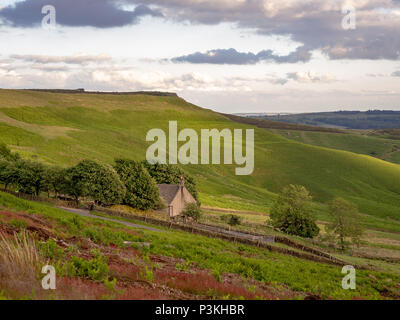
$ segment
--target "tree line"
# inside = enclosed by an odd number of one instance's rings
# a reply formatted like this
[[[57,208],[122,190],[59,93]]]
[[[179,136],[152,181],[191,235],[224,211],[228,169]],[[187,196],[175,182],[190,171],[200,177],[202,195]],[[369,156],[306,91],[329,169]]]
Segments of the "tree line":
[[[24,159],[17,153],[11,152],[6,145],[0,143],[0,183],[7,189],[11,188],[15,191],[38,196],[44,192],[49,196],[53,193],[57,198],[61,195],[66,195],[72,198],[78,203],[83,197],[88,198],[99,204],[111,205],[116,204],[124,204],[142,210],[156,209],[164,207],[156,184],[178,184],[181,176],[185,176],[185,185],[197,201],[198,199],[195,180],[183,170],[177,166],[158,164],[151,164],[146,161],[138,161],[126,159],[116,159],[114,165],[103,164],[92,160],[83,160],[76,165],[66,168],[54,165],[49,165],[36,161]]]

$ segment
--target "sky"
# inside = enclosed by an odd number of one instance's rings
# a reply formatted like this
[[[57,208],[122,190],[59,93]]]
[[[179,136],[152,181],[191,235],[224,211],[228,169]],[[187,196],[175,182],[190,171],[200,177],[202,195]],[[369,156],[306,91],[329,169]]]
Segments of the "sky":
[[[269,113],[383,109],[400,110],[400,0],[142,0],[0,0],[0,88],[63,88],[70,89],[83,88],[96,91],[139,91],[143,90],[175,92],[184,99],[203,107],[226,113],[263,112]],[[55,16],[49,16],[48,5],[55,9]]]

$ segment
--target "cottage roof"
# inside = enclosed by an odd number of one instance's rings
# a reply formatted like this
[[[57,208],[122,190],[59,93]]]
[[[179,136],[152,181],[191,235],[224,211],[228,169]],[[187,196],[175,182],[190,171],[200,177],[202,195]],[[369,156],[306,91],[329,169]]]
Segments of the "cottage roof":
[[[158,187],[160,191],[160,195],[163,200],[167,202],[167,204],[170,204],[173,200],[180,189],[180,186],[175,184],[159,184]]]

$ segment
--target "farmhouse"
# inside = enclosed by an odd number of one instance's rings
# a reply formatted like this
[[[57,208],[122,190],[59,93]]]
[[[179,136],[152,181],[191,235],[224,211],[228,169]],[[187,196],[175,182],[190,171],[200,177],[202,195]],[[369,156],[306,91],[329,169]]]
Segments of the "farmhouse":
[[[170,217],[174,217],[179,215],[184,209],[186,203],[196,203],[196,201],[187,189],[184,184],[184,177],[182,176],[180,180],[179,184],[159,184],[158,187],[160,191],[160,195],[168,207],[166,211]]]

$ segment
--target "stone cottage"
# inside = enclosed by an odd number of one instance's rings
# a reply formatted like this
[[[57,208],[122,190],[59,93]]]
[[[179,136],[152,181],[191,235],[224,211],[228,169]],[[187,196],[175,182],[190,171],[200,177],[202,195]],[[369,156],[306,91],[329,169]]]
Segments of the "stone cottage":
[[[168,207],[164,210],[170,217],[174,217],[179,215],[184,209],[187,203],[196,203],[196,201],[189,191],[187,189],[184,184],[184,177],[182,176],[180,180],[179,184],[159,184],[158,187],[160,191],[160,195],[162,199]]]

